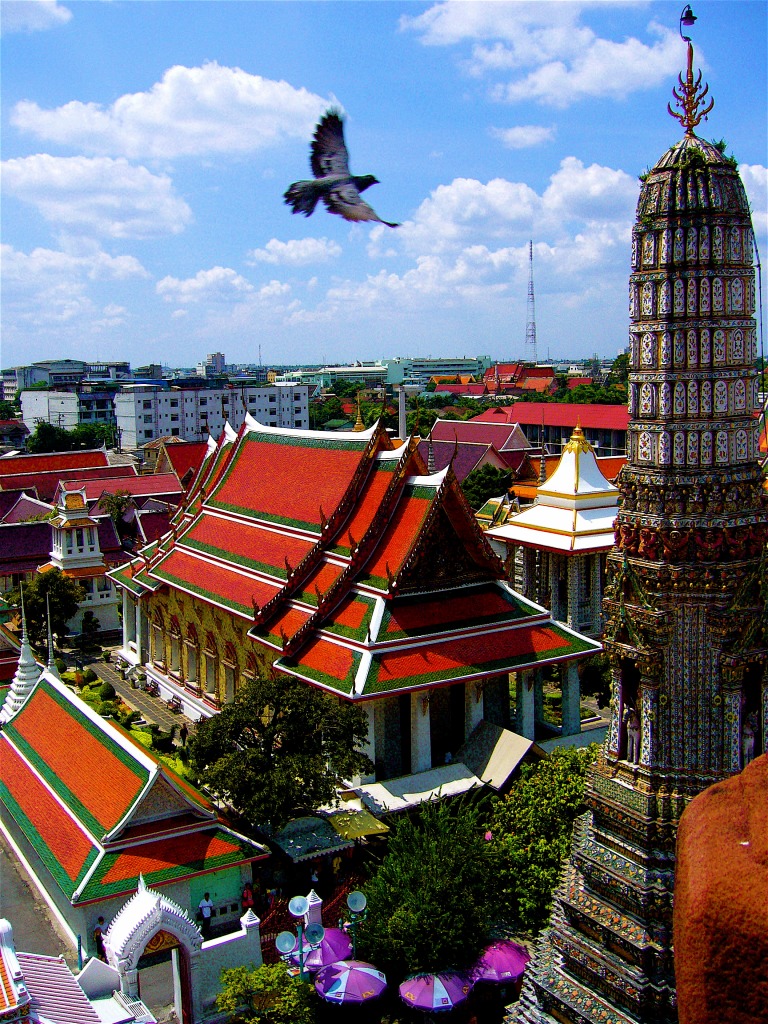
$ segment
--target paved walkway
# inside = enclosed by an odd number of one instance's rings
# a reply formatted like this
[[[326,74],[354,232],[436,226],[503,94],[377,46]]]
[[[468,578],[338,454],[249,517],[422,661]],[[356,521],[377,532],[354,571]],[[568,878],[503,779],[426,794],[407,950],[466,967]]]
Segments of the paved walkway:
[[[146,721],[155,723],[163,730],[167,732],[175,725],[178,730],[185,722],[190,735],[194,734],[195,724],[180,712],[174,712],[169,709],[165,700],[151,695],[138,687],[133,688],[130,681],[126,681],[117,672],[113,662],[107,663],[100,659],[83,662],[92,668],[103,681],[110,682],[126,704],[133,709],[137,710]]]

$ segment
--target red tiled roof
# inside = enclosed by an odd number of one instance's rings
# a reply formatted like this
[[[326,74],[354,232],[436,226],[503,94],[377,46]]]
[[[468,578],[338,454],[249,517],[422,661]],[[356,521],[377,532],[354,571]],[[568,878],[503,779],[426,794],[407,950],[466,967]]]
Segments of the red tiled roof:
[[[94,450],[57,453],[14,455],[0,458],[0,477],[25,473],[40,473],[72,469],[87,468],[107,466],[108,462],[105,450]]]
[[[132,475],[111,478],[107,484],[101,479],[67,481],[67,491],[77,487],[84,487],[87,501],[97,501],[105,492],[113,494],[120,490],[126,491],[136,498],[159,494],[173,496],[176,500],[180,499],[183,492],[175,473],[166,473],[140,476]]]
[[[315,530],[321,526],[320,506],[328,517],[337,508],[361,462],[367,439],[358,443],[313,441],[306,443],[293,443],[282,434],[253,433],[245,435],[209,505]]]
[[[593,377],[571,377],[567,379],[567,387],[571,390],[577,387],[582,386],[590,385],[594,383]]]
[[[561,427],[572,430],[578,422],[583,428],[594,429],[609,429],[619,431],[627,431],[629,419],[628,408],[623,405],[600,405],[596,404],[519,402],[511,406],[492,408],[474,417],[475,421],[517,423],[528,426],[540,426]]]
[[[492,586],[458,593],[454,595],[448,594],[435,598],[389,602],[378,638],[382,640],[444,632],[483,621],[494,622],[532,613],[532,608],[526,604],[517,607],[499,588]]]
[[[526,367],[523,372],[523,377],[525,381],[533,378],[544,378],[551,382],[554,378],[554,369],[551,367],[534,366],[532,367]]]
[[[337,538],[336,547],[348,552],[350,548],[350,534],[357,544],[367,532],[380,506],[386,492],[392,482],[392,477],[396,464],[392,459],[375,463],[350,518]]]
[[[190,470],[195,474],[199,468],[207,451],[207,442],[186,442],[167,446],[165,452],[167,459],[179,481],[183,482],[186,475]]]
[[[100,826],[106,833],[122,819],[148,780],[148,771],[138,774],[136,764],[119,756],[119,749],[105,744],[102,738],[84,717],[78,721],[72,714],[72,708],[47,686],[38,685],[24,707],[23,713],[16,716],[5,728],[26,743],[25,751],[53,789],[65,791],[75,799],[88,827]],[[73,739],[76,735],[77,756],[73,758]]]
[[[406,557],[414,545],[421,531],[422,526],[435,498],[436,490],[432,488],[408,485],[396,508],[393,516],[372,558],[365,567],[365,573],[374,580],[387,581],[387,565],[392,574],[396,575]]]
[[[434,440],[432,446],[435,469],[436,473],[442,470],[452,462],[453,471],[459,483],[463,483],[472,471],[487,462],[495,465],[501,462],[493,446],[489,444],[460,443],[456,445],[454,441]],[[419,451],[426,464],[428,460],[429,444],[428,440],[422,440],[419,445]]]
[[[68,814],[43,784],[30,770],[10,743],[0,733],[0,753],[3,769],[0,778],[0,793],[7,808],[25,833],[31,828],[50,853],[50,857],[44,857],[46,865],[68,897],[72,893],[96,852],[95,846],[84,831],[76,827]],[[70,761],[77,761],[73,757],[70,749]]]
[[[253,616],[252,598],[261,606],[277,594],[280,587],[236,571],[207,559],[201,559],[175,547],[168,555],[150,568],[150,576],[178,585],[183,589],[204,598],[221,604],[249,618]]]
[[[476,419],[465,421],[457,421],[438,419],[434,424],[430,433],[433,440],[467,442],[465,443],[493,444],[497,451],[507,448],[528,448],[528,442],[518,429],[516,422],[508,423],[487,422]]]
[[[339,565],[324,559],[318,567],[311,572],[303,586],[302,598],[312,604],[317,604],[316,587],[321,595],[325,594],[336,581],[345,569],[345,565]]]
[[[180,544],[206,553],[210,553],[244,566],[286,578],[288,573],[284,562],[286,557],[294,569],[313,547],[311,540],[280,533],[255,524],[221,519],[223,518],[204,512],[191,529],[180,538]]]
[[[33,472],[0,476],[0,487],[4,490],[18,489],[22,488],[28,491],[35,489],[42,500],[53,501],[59,483],[63,481],[71,482],[75,480],[98,479],[104,481],[126,476],[127,466],[119,466],[103,466],[92,468],[75,468],[55,470],[48,472]]]

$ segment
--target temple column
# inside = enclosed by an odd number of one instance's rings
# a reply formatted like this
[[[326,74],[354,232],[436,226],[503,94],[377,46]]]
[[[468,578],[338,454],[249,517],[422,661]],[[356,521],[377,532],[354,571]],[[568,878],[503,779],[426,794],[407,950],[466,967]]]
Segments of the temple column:
[[[534,674],[531,670],[516,673],[516,733],[530,739],[535,739],[534,702]]]
[[[580,581],[580,575],[582,570],[581,559],[577,556],[568,559],[567,564],[568,568],[567,581],[567,607],[566,622],[569,627],[573,629],[578,629],[578,600]]]
[[[544,723],[543,678],[543,672],[540,668],[533,671],[534,685],[534,722],[539,723]]]
[[[482,720],[484,713],[483,681],[476,681],[464,683],[465,721],[464,738],[467,739]]]
[[[576,660],[571,660],[565,666],[561,666],[562,721],[562,736],[568,736],[575,735],[581,733],[580,702],[580,685]]]
[[[428,691],[411,692],[410,724],[411,728],[411,770],[413,774],[428,770],[432,767],[431,760],[431,743],[430,720],[430,696]]]

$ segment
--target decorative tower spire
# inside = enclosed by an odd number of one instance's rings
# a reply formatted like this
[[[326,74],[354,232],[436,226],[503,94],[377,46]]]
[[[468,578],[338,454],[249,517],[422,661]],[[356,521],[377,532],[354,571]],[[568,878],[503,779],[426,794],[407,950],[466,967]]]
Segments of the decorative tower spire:
[[[357,394],[357,417],[356,422],[353,429],[356,432],[360,432],[365,430],[365,426],[362,420],[361,414],[360,401],[360,391]]]
[[[707,116],[714,106],[714,100],[710,99],[705,107],[704,102],[709,90],[707,83],[701,89],[702,74],[700,70],[695,81],[693,69],[693,47],[691,38],[683,34],[682,26],[691,27],[697,20],[688,4],[680,17],[680,34],[687,47],[687,70],[685,82],[681,73],[678,77],[680,91],[673,88],[676,110],[668,103],[668,112],[684,126],[687,136],[691,137],[695,135],[694,129],[703,120],[707,120]]]
[[[614,547],[607,557],[603,644],[612,672],[610,726],[584,796],[589,812],[576,822],[572,849],[554,905],[552,927],[543,933],[534,961],[529,966],[515,1019],[526,1024],[674,1024],[677,1020],[672,923],[677,827],[684,808],[701,790],[741,771],[748,759],[768,750],[768,611],[764,589],[768,504],[759,458],[758,381],[752,227],[748,200],[734,160],[692,132],[710,108],[693,77],[690,40],[688,44],[688,76],[680,98],[685,136],[661,156],[642,182],[633,232],[629,294],[630,363],[627,462],[621,474]],[[694,23],[686,7],[680,25]]]
[[[47,669],[49,673],[60,679],[60,674],[55,661],[52,627],[50,611],[50,595],[46,592],[47,632],[48,630],[48,660]]]
[[[22,638],[18,666],[4,703],[0,711],[0,722],[5,722],[10,720],[24,704],[40,678],[41,670],[36,661],[29,642],[23,598],[23,586],[21,589]]]

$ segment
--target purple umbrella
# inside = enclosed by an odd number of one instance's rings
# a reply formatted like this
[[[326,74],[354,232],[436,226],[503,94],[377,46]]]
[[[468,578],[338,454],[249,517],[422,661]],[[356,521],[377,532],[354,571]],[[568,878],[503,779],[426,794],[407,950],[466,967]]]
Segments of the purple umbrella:
[[[345,932],[337,928],[327,928],[321,942],[317,948],[313,948],[304,938],[302,943],[304,952],[304,970],[311,972],[318,971],[324,967],[343,960],[352,953],[352,945],[351,941]],[[290,956],[294,963],[299,964],[298,939]]]
[[[359,1004],[381,995],[387,986],[385,974],[369,964],[354,960],[346,960],[321,968],[315,979],[315,988],[319,995],[327,1001],[343,1004]]]
[[[532,958],[525,948],[510,940],[500,940],[486,947],[478,959],[472,973],[473,981],[484,981],[508,984],[517,983],[522,978],[526,965]]]
[[[429,974],[419,975],[408,979],[399,986],[399,994],[404,1003],[417,1009],[430,1012],[443,1010],[447,1011],[467,999],[474,983],[467,975],[456,972],[446,971],[439,974]]]

